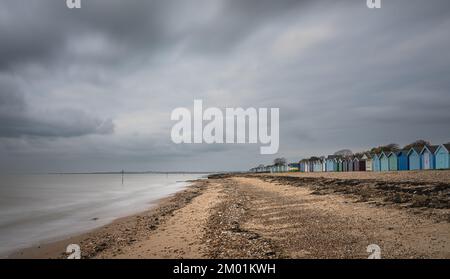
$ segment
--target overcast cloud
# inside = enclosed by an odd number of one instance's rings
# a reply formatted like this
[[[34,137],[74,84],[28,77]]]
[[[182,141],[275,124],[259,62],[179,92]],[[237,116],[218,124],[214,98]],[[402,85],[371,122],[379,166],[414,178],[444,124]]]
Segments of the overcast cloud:
[[[383,0],[381,9],[369,10],[364,0],[333,1],[215,0],[146,1],[142,0],[82,0],[82,9],[67,9],[64,0],[0,0],[0,171],[85,171],[136,170],[244,170],[260,163],[269,163],[276,157],[283,156],[296,161],[303,157],[314,155],[326,155],[343,148],[349,148],[355,151],[393,142],[403,145],[421,137],[439,144],[450,141],[450,2],[446,0]],[[203,99],[205,107],[280,107],[280,149],[277,155],[259,155],[259,145],[174,145],[170,139],[172,109],[179,107],[192,108],[194,99]]]

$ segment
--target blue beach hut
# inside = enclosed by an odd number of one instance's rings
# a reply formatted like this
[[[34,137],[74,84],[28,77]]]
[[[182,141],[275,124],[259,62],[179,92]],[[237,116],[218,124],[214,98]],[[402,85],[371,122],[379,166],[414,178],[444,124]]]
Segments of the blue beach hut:
[[[342,161],[342,170],[343,172],[347,172],[348,170],[348,160],[347,158],[343,158]]]
[[[408,153],[408,157],[409,169],[412,170],[420,170],[421,168],[421,159],[420,152],[422,151],[415,147],[414,147],[410,149]]]
[[[408,151],[406,150],[402,150],[398,152],[397,153],[397,162],[398,170],[401,171],[405,170],[409,170],[408,157]]]
[[[320,160],[321,160],[322,168],[322,172],[326,172],[326,159],[325,157],[321,157]]]
[[[310,159],[309,160],[308,162],[309,166],[309,170],[310,172],[314,172],[315,171],[314,168],[314,161]]]
[[[350,172],[354,171],[354,166],[353,159],[354,159],[353,157],[349,157],[347,160],[348,171]]]
[[[322,172],[322,164],[320,160],[321,159],[318,159],[314,161],[314,172]]]
[[[439,146],[424,146],[420,154],[421,158],[422,169],[435,169],[435,152],[438,147]]]
[[[372,160],[373,158],[372,164],[373,162],[373,166],[372,168],[374,172],[379,172],[380,170],[380,155],[378,154],[373,154]]]
[[[397,171],[398,169],[398,161],[397,152],[390,152],[388,155],[388,161],[389,163],[388,168],[389,166],[389,171]]]
[[[437,169],[449,169],[450,167],[450,143],[448,144],[443,144],[438,147],[435,152],[436,168]]]
[[[331,155],[327,157],[326,162],[326,171],[329,172],[333,172],[337,170],[336,165],[336,156],[332,155]]]
[[[385,152],[382,152],[380,158],[380,170],[383,171],[389,171],[389,159]]]

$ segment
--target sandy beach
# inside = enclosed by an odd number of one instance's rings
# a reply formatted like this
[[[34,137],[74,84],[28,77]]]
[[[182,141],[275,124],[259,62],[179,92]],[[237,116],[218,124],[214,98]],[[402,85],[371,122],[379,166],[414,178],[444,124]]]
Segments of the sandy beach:
[[[218,175],[195,182],[187,189],[160,201],[157,207],[138,214],[117,220],[110,224],[90,232],[59,241],[25,249],[12,254],[10,258],[66,258],[65,250],[68,244],[80,244],[82,258],[280,258],[368,258],[367,246],[373,243],[381,247],[381,258],[450,258],[450,171],[421,171],[415,172],[373,173],[363,172],[337,173],[301,173]]]

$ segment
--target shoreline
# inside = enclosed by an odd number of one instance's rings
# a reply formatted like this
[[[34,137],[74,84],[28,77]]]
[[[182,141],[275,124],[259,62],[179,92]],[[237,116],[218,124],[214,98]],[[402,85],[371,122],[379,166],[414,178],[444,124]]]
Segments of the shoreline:
[[[77,235],[63,240],[21,250],[13,254],[8,258],[66,258],[65,247],[72,243],[81,245],[82,258],[249,258],[263,259],[282,258],[367,258],[366,246],[375,243],[381,247],[383,258],[450,258],[450,171],[378,174],[350,173],[344,176],[334,173],[309,174],[301,173],[267,174],[246,174],[212,175],[207,179],[194,181],[183,190],[160,200],[152,209],[116,220],[109,224],[89,232]]]
[[[36,244],[29,247],[15,250],[6,255],[5,259],[62,259],[67,258],[66,247],[71,244],[75,244],[80,245],[82,252],[82,258],[93,258],[100,252],[117,245],[134,242],[134,238],[132,237],[130,227],[142,226],[142,222],[146,222],[150,230],[156,229],[159,224],[159,220],[169,215],[175,210],[185,205],[183,201],[187,201],[200,193],[204,179],[198,179],[185,182],[189,184],[178,191],[168,196],[151,202],[152,205],[146,210],[120,217],[108,223],[93,229],[71,235],[62,236],[57,239],[48,239],[39,244]],[[115,235],[119,241],[113,242],[110,236]],[[100,239],[105,238],[106,242]]]

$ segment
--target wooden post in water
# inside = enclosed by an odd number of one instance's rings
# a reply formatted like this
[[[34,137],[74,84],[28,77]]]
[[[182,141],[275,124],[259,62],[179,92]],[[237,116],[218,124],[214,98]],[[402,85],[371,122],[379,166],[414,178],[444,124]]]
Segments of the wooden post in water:
[[[122,175],[121,179],[122,177],[122,186],[124,183],[124,170],[123,169],[121,173]]]

